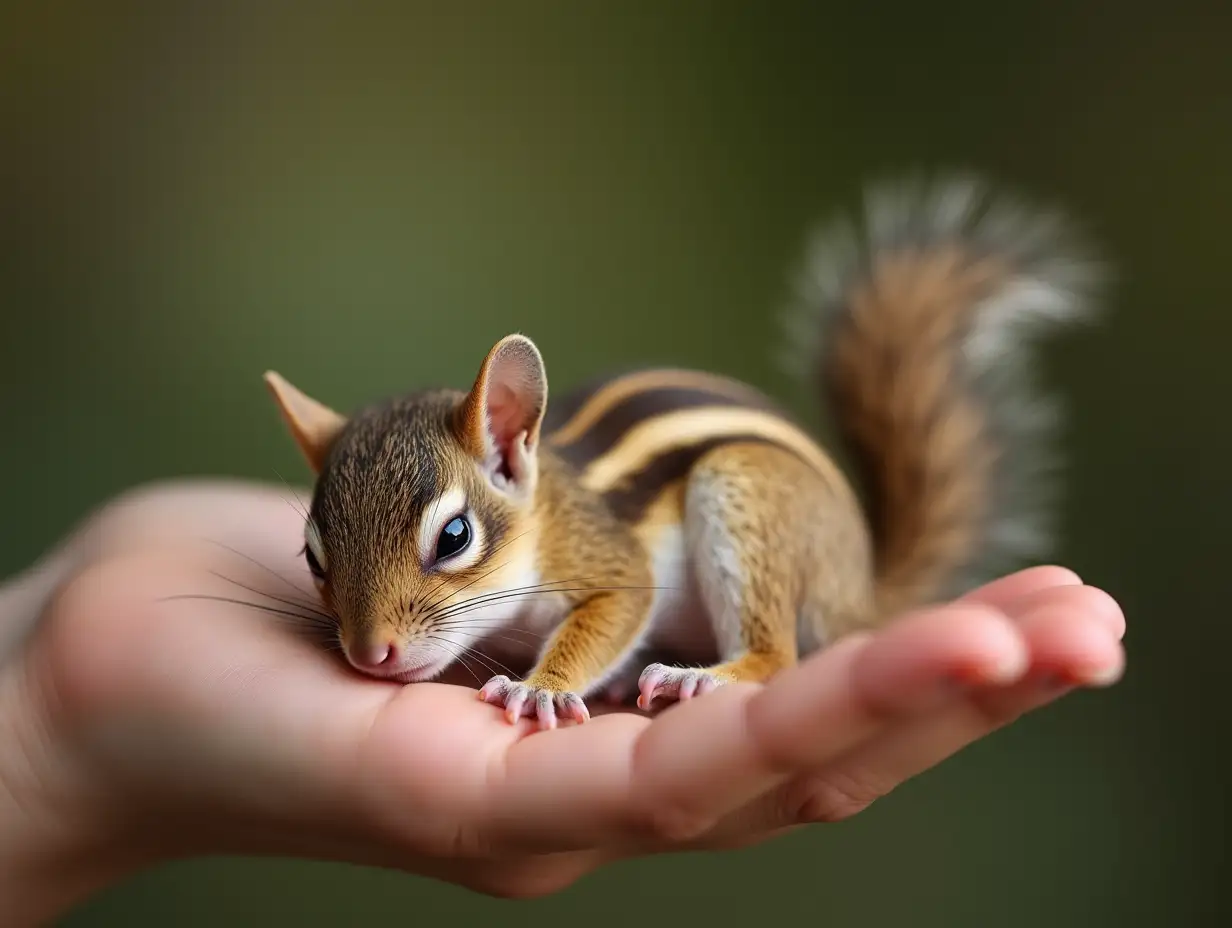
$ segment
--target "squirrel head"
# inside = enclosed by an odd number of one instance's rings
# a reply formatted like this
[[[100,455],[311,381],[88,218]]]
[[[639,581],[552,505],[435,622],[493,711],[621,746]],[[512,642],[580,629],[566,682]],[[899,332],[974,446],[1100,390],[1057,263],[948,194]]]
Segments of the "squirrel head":
[[[305,531],[304,557],[325,602],[339,622],[341,647],[352,666],[369,675],[409,681],[433,678],[476,640],[492,632],[516,610],[512,590],[533,583],[536,524],[533,505],[538,476],[537,453],[547,398],[546,370],[537,347],[525,336],[509,335],[489,350],[469,391],[429,390],[374,406],[347,417],[314,400],[272,371],[264,378],[293,437],[317,478]]]

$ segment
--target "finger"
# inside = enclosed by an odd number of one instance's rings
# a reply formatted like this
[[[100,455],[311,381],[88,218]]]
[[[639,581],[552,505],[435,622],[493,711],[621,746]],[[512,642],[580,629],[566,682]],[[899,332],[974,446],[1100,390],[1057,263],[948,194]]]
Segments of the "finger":
[[[956,679],[1009,683],[1026,671],[1028,655],[1023,639],[1005,616],[982,606],[962,605],[920,612],[873,637],[858,636],[839,642],[798,667],[784,672],[760,690],[725,688],[669,710],[640,738],[634,772],[642,803],[653,811],[663,835],[686,837],[704,830],[717,818],[799,772],[829,762],[898,721],[943,702]]]
[[[1036,677],[1052,676],[1071,686],[1106,687],[1116,682],[1124,671],[1125,653],[1119,638],[1125,623],[1115,621],[1106,595],[1090,588],[1075,588],[1036,603],[1021,613],[1018,623],[1031,651],[1032,675]],[[993,689],[988,696],[998,698],[1003,691]]]
[[[1030,676],[1012,686],[979,688],[940,715],[921,724],[902,726],[873,743],[860,748],[821,775],[821,789],[810,798],[810,806],[802,810],[801,821],[842,819],[909,779],[933,767],[970,744],[1081,686],[1101,687],[1113,684],[1123,671],[1124,654],[1116,638],[1100,619],[1067,605],[1048,603],[1023,616],[1019,623],[1033,653]]]
[[[1014,685],[979,687],[928,718],[904,723],[811,776],[803,776],[741,809],[706,837],[714,846],[728,846],[807,822],[835,821],[847,818],[907,780],[931,768],[973,742],[1033,710],[1049,704],[1077,686],[1105,686],[1115,681],[1124,667],[1124,654],[1105,618],[1079,608],[1055,595],[1022,616],[1019,622],[1033,655],[1031,674]]]

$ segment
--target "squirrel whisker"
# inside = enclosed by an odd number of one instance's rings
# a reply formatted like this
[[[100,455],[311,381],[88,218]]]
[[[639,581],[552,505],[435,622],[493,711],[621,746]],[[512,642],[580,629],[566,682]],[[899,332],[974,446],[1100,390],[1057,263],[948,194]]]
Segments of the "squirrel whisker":
[[[301,608],[315,616],[332,624],[336,624],[337,618],[331,614],[303,601],[289,599],[272,594],[247,585],[216,571],[210,570],[211,574],[225,581],[257,595],[263,596],[286,605]]]
[[[233,554],[266,571],[296,593],[302,592],[300,587],[278,571],[248,554],[222,542],[212,539],[205,539],[210,543],[215,545]]]
[[[512,674],[512,670],[502,663],[489,655],[483,655],[474,649],[440,636],[428,635],[427,639],[453,648],[455,655],[464,654],[478,661],[489,672],[501,671],[507,675]]]
[[[443,618],[453,618],[478,608],[500,602],[532,596],[543,596],[560,593],[579,592],[602,592],[664,590],[674,590],[676,587],[663,587],[628,585],[606,586],[585,586],[542,588],[548,585],[538,585],[517,590],[509,590],[474,598],[454,605],[436,614],[426,616],[427,620],[437,620]]]

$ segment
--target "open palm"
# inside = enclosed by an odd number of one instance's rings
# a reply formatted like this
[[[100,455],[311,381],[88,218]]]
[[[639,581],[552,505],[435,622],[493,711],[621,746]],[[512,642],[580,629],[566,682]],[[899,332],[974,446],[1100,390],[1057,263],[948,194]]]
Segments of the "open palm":
[[[1123,618],[1114,601],[1061,568],[1040,568],[1002,579],[957,602],[906,616],[878,634],[851,636],[764,686],[729,686],[651,717],[628,711],[602,713],[587,724],[534,733],[532,721],[509,726],[499,710],[476,699],[477,682],[463,666],[449,682],[403,686],[362,678],[326,646],[309,616],[315,594],[298,554],[303,523],[285,491],[239,484],[182,484],[147,491],[108,508],[54,559],[55,595],[44,602],[25,651],[51,701],[54,727],[71,747],[62,754],[87,774],[58,777],[74,802],[106,809],[146,859],[213,853],[273,853],[398,867],[503,895],[540,895],[560,888],[607,861],[636,854],[749,844],[802,824],[842,819],[966,745],[1075,686],[1110,684],[1121,671]],[[0,603],[19,601],[11,586]]]

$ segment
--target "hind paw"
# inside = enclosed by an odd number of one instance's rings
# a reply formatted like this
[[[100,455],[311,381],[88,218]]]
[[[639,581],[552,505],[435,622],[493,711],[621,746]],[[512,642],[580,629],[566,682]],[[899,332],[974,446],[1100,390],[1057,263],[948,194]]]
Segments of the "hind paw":
[[[674,667],[659,663],[647,665],[638,682],[639,696],[636,704],[643,710],[648,710],[656,699],[663,699],[673,702],[683,701],[712,691],[728,682],[726,678],[703,669]]]

